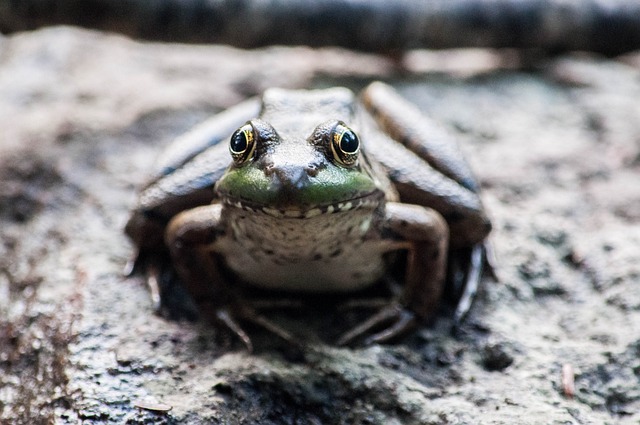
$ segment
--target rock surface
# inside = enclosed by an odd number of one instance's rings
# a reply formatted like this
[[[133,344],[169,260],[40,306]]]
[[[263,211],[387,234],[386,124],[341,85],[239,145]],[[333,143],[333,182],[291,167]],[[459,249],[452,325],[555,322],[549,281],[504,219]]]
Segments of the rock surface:
[[[64,28],[54,28],[0,39],[0,396],[0,423],[47,423],[446,424],[601,424],[637,424],[640,419],[640,106],[640,57],[632,55],[614,61],[576,55],[538,61],[532,70],[524,70],[511,52],[411,52],[402,66],[384,58],[331,49],[281,48],[245,51],[225,47],[142,44],[115,36]],[[498,256],[500,283],[487,279],[469,318],[456,335],[450,334],[450,320],[445,317],[396,345],[344,350],[325,343],[341,319],[336,311],[274,312],[273,318],[308,342],[304,352],[295,354],[256,330],[256,353],[249,354],[217,337],[214,331],[192,322],[167,320],[156,315],[141,278],[124,279],[121,272],[133,249],[121,231],[137,191],[159,150],[192,124],[269,86],[306,87],[345,85],[357,90],[373,78],[387,81],[459,135],[462,147],[481,181],[485,203],[496,226],[492,238]],[[570,396],[570,370],[574,371],[574,396]]]

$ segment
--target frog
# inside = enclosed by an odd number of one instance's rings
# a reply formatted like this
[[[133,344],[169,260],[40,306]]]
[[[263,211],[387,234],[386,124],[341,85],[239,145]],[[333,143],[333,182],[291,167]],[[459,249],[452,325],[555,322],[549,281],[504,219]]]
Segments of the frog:
[[[194,302],[201,317],[235,335],[251,350],[252,342],[243,325],[249,320],[286,339],[297,339],[272,321],[246,301],[247,290],[302,294],[352,294],[385,280],[393,268],[400,270],[400,290],[390,296],[369,317],[344,332],[335,343],[339,345],[386,343],[401,337],[437,314],[446,291],[453,284],[457,296],[454,316],[460,320],[467,312],[485,268],[491,267],[488,241],[491,225],[480,198],[480,186],[451,131],[400,95],[391,85],[373,81],[358,96],[348,88],[337,87],[309,90],[267,89],[260,98],[248,99],[218,114],[178,138],[160,155],[124,229],[137,249],[128,271],[143,269],[157,302],[163,302],[158,289],[158,269],[169,263],[178,280]]]

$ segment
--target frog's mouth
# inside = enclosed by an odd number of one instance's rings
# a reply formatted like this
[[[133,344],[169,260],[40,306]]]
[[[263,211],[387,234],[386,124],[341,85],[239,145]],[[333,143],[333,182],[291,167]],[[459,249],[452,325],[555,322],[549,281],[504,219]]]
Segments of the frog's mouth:
[[[358,209],[373,209],[380,205],[384,194],[378,190],[374,192],[348,200],[330,204],[310,206],[306,208],[279,208],[275,206],[268,206],[244,200],[226,197],[223,201],[226,205],[256,213],[262,213],[277,218],[307,219],[322,215],[338,213],[350,211]]]

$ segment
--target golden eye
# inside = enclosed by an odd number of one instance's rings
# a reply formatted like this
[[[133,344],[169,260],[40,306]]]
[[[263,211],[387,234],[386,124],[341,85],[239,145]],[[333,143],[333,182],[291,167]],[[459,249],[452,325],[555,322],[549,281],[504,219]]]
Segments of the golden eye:
[[[230,139],[229,148],[232,157],[236,165],[241,165],[251,158],[255,149],[255,141],[253,128],[250,124],[246,124],[233,133]]]
[[[338,123],[333,130],[331,138],[331,146],[334,157],[338,163],[348,166],[355,164],[357,160],[360,147],[359,139],[355,132],[342,123]]]

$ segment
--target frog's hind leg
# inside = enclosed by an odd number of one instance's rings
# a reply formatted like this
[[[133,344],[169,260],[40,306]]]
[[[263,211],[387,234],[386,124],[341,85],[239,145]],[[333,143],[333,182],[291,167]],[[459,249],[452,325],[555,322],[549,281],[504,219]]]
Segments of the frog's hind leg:
[[[384,134],[371,137],[369,154],[386,168],[402,202],[428,206],[440,212],[447,221],[451,231],[451,242],[448,291],[457,304],[454,316],[457,324],[464,318],[469,309],[477,290],[483,269],[494,270],[487,252],[485,239],[491,229],[491,225],[484,211],[479,195],[479,185],[462,155],[454,137],[440,125],[424,114],[414,105],[404,99],[390,86],[380,83],[373,83],[363,92],[363,101],[368,112],[365,116],[373,120]]]
[[[428,163],[436,170],[473,192],[478,192],[479,186],[454,137],[442,125],[419,110],[417,106],[401,97],[391,86],[380,82],[374,82],[363,91],[362,98],[365,107],[375,120],[382,131],[401,144]]]
[[[382,131],[368,131],[369,126],[364,126],[363,133],[367,143],[366,147],[368,156],[384,168],[403,203],[422,205],[438,211],[446,220],[451,230],[451,244],[452,248],[469,247],[482,242],[491,230],[491,224],[486,215],[478,191],[478,185],[457,147],[454,138],[442,129],[436,132],[430,131],[431,125],[436,125],[432,120],[420,113],[415,106],[403,99],[390,87],[381,83],[374,83],[364,90],[363,99],[368,112],[361,115],[364,120],[369,120],[372,127],[376,126]]]

